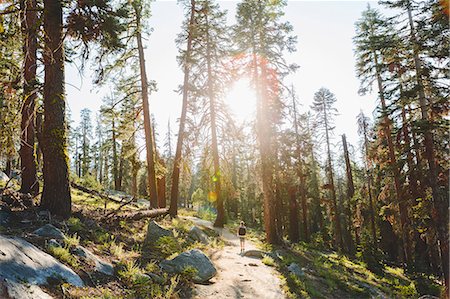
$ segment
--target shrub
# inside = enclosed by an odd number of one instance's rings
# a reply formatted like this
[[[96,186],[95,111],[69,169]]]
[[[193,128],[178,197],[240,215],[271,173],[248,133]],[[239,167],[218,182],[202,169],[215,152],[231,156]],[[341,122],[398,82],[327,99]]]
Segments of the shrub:
[[[383,256],[382,252],[378,248],[373,242],[367,235],[363,235],[361,245],[358,252],[357,251],[357,256],[362,262],[366,264],[366,268],[377,274],[383,275],[383,270],[384,266],[382,262]]]
[[[96,190],[100,190],[102,189],[102,185],[98,182],[95,176],[88,174],[86,175],[84,175],[81,179],[81,185],[85,186],[84,187]]]
[[[276,263],[273,258],[267,255],[266,255],[262,258],[261,262],[268,266],[275,267],[276,265]]]
[[[76,233],[71,236],[65,236],[64,241],[65,244],[68,249],[78,246],[80,243],[80,238]]]
[[[124,251],[123,248],[124,244],[122,243],[116,244],[113,240],[110,245],[109,250],[110,254],[119,259],[122,259],[124,255]]]
[[[120,268],[117,272],[119,278],[128,284],[133,284],[137,278],[143,274],[143,272],[139,267],[133,260],[130,260],[118,265],[118,268]]]
[[[198,270],[192,266],[186,266],[181,273],[181,275],[184,279],[188,280],[192,280],[198,273]]]
[[[169,236],[163,236],[158,239],[155,246],[158,251],[165,256],[169,256],[178,252],[181,251],[181,247],[177,240],[173,237]]]
[[[74,217],[70,217],[67,221],[67,225],[71,231],[76,232],[81,232],[85,229],[84,225],[80,220],[79,218]]]
[[[62,262],[67,264],[75,268],[77,268],[79,265],[78,261],[75,256],[74,256],[70,253],[68,248],[55,246],[52,246],[48,248],[49,253],[56,258]]]

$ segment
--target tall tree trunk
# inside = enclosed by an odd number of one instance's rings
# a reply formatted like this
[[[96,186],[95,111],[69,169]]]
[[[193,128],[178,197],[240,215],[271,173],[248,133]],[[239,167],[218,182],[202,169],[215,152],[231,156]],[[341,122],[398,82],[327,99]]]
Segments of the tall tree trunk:
[[[259,117],[257,117],[258,127],[259,128],[258,133],[260,145],[260,150],[262,170],[262,179],[264,202],[264,225],[266,233],[267,242],[271,244],[281,244],[281,239],[276,230],[275,221],[276,217],[273,175],[274,171],[274,154],[272,149],[273,131],[272,125],[269,120],[271,119],[270,110],[267,77],[267,67],[266,62],[260,58],[259,63],[261,73],[257,83],[259,83],[259,93],[257,92],[259,96]],[[257,71],[258,65],[255,65]]]
[[[113,115],[112,124],[112,138],[113,164],[113,172],[114,186],[114,190],[119,190],[120,185],[119,180],[119,170],[117,149],[116,136],[115,120]]]
[[[216,107],[213,83],[215,78],[213,78],[211,62],[211,50],[209,32],[209,27],[206,32],[207,69],[208,79],[208,91],[210,114],[211,127],[212,149],[214,169],[214,174],[213,178],[215,190],[214,191],[216,198],[217,215],[214,224],[215,227],[223,227],[225,220],[225,216],[223,203],[221,191],[221,176],[219,160],[219,156],[217,136],[216,113]],[[208,28],[208,21],[206,15],[206,25]]]
[[[289,205],[289,238],[292,243],[297,243],[299,240],[299,228],[298,209],[299,209],[297,200],[296,195],[296,189],[293,185],[289,189],[289,200],[290,198]]]
[[[22,18],[22,27],[24,43],[23,47],[24,57],[23,90],[24,102],[22,108],[21,131],[20,153],[21,167],[21,192],[36,195],[39,191],[39,184],[37,178],[37,166],[35,146],[35,104],[37,96],[36,92],[37,48],[37,29],[36,0],[21,0],[20,5],[23,13]]]
[[[384,94],[384,90],[380,67],[377,53],[373,51],[375,67],[376,67],[376,74],[378,86],[380,101],[382,106],[383,122],[383,130],[387,140],[389,161],[392,171],[396,196],[396,201],[398,206],[400,217],[401,230],[403,246],[403,251],[404,259],[408,266],[412,265],[411,254],[411,244],[408,231],[409,227],[408,222],[408,206],[403,197],[400,179],[400,171],[398,166],[391,134],[391,122],[388,116],[388,112]]]
[[[165,208],[166,206],[166,173],[164,172],[161,176],[161,177],[157,179],[158,205],[159,208]],[[164,169],[166,166],[163,160],[159,157],[158,158],[159,163]]]
[[[117,186],[119,191],[123,191],[123,184],[124,166],[124,148],[123,143],[121,147],[120,159],[118,169],[118,182]]]
[[[365,164],[367,179],[367,185],[369,200],[370,217],[371,227],[372,239],[374,243],[374,246],[377,246],[378,242],[377,241],[376,229],[375,218],[375,210],[372,192],[372,179],[371,170],[369,167],[369,154],[368,143],[369,145],[368,139],[368,135],[366,126],[364,124],[363,133],[364,137],[365,159]]]
[[[296,146],[298,163],[297,164],[297,173],[299,180],[299,184],[298,188],[299,192],[302,209],[302,221],[303,235],[305,242],[309,242],[309,235],[307,213],[306,191],[305,182],[305,176],[303,172],[303,164],[301,152],[300,139],[298,127],[297,115],[296,104],[293,87],[292,88],[292,94],[293,98],[292,100],[293,104],[294,122],[294,126],[296,138]]]
[[[195,6],[195,0],[191,0],[191,9],[188,33],[186,55],[184,63],[183,97],[182,102],[182,110],[180,120],[179,132],[178,134],[176,151],[174,161],[172,177],[171,195],[170,200],[169,214],[174,218],[177,214],[178,207],[179,185],[179,181],[181,164],[181,160],[182,150],[185,133],[185,126],[187,114],[188,98],[189,85],[190,65],[192,43],[194,26]]]
[[[438,236],[442,267],[447,295],[449,290],[449,263],[448,210],[448,199],[439,189],[437,177],[437,170],[434,151],[434,139],[432,130],[430,128],[430,122],[428,114],[428,103],[425,93],[422,75],[422,68],[419,56],[418,45],[415,33],[414,23],[412,17],[410,2],[408,1],[407,5],[409,25],[410,25],[410,36],[413,47],[414,64],[416,72],[416,78],[418,86],[418,96],[422,119],[425,123],[424,135],[425,149],[425,155],[428,163],[429,175],[429,183],[432,190],[432,197],[433,215],[432,220]]]
[[[44,91],[44,119],[42,136],[43,142],[43,149],[42,147],[44,162],[43,172],[44,182],[43,191],[41,202],[42,207],[49,210],[52,214],[66,218],[70,217],[71,211],[71,198],[69,180],[67,148],[67,132],[65,116],[64,66],[63,24],[62,19],[62,1],[52,0],[44,0],[44,29],[45,33],[44,68],[45,72]]]
[[[148,180],[148,185],[150,200],[150,207],[155,209],[158,205],[156,180],[155,165],[155,154],[152,123],[150,117],[150,112],[148,100],[148,83],[145,64],[144,50],[143,48],[141,32],[141,11],[135,6],[137,32],[136,35],[139,59],[140,70],[141,90],[143,104],[144,124],[145,137]]]
[[[324,113],[325,127],[326,139],[327,153],[328,173],[328,177],[329,187],[331,195],[332,205],[334,212],[333,219],[335,231],[335,241],[339,249],[344,250],[344,245],[342,235],[342,229],[341,225],[340,214],[337,203],[336,195],[336,191],[334,183],[330,145],[327,112],[324,104]]]
[[[353,229],[355,234],[355,238],[357,238],[357,233],[356,229],[353,224],[352,214],[351,211],[350,207],[352,199],[354,195],[355,190],[354,185],[352,171],[351,166],[348,149],[345,133],[342,136],[342,141],[343,145],[345,162],[346,166],[347,186],[347,192],[346,192],[348,203],[347,207],[348,221],[348,225]],[[353,240],[349,240],[351,241],[349,245],[350,252],[354,252]]]

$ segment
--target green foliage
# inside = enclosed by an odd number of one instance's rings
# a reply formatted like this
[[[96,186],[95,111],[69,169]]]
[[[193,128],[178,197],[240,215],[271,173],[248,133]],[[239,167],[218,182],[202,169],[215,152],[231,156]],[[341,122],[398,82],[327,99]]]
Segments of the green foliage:
[[[48,248],[49,253],[62,262],[67,264],[74,268],[78,268],[79,264],[79,263],[76,257],[71,254],[68,248],[64,247],[54,246],[52,246]]]
[[[150,278],[142,277],[134,282],[134,284],[131,290],[131,294],[132,298],[153,299],[171,299],[177,296],[177,288],[179,281],[179,276],[172,276],[168,285],[162,285],[152,282]]]
[[[186,266],[181,273],[181,276],[185,279],[190,281],[191,280],[198,274],[198,270],[192,266]]]
[[[87,175],[82,176],[80,180],[81,185],[87,188],[95,190],[102,190],[102,185],[97,181],[96,177],[90,174],[85,174]]]
[[[123,250],[124,243],[122,243],[116,244],[113,240],[110,244],[109,251],[111,255],[119,259],[120,260],[124,258],[124,248]]]
[[[276,264],[273,258],[267,255],[266,255],[262,258],[261,262],[268,266],[275,267],[276,265]]]
[[[65,236],[64,241],[66,247],[70,249],[75,247],[79,245],[80,243],[80,238],[76,233],[70,236]]]
[[[158,239],[156,243],[155,247],[162,255],[166,257],[174,254],[180,252],[182,248],[176,238],[175,238],[171,236],[163,236]]]
[[[152,273],[157,272],[159,269],[159,267],[156,262],[150,262],[146,264],[145,269],[147,272]]]
[[[362,239],[361,244],[357,253],[357,257],[363,262],[365,263],[367,268],[373,272],[378,274],[382,274],[384,267],[382,262],[383,258],[383,254],[373,242],[368,235],[364,235]]]
[[[202,219],[210,221],[214,221],[215,217],[216,219],[216,214],[211,208],[207,207],[202,207],[198,209],[196,216]]]
[[[138,278],[142,276],[143,272],[140,268],[138,264],[133,260],[128,260],[123,263],[118,264],[118,269],[117,274],[119,278],[123,281],[128,284],[133,284]]]
[[[66,223],[70,230],[76,233],[79,233],[85,230],[85,226],[84,225],[79,218],[74,217],[70,217],[67,221]]]

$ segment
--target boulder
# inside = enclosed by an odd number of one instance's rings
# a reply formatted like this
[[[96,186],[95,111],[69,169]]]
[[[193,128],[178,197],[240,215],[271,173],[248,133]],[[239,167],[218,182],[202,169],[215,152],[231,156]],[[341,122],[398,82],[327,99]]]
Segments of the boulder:
[[[208,237],[199,227],[195,226],[194,226],[190,229],[189,234],[189,236],[192,240],[197,241],[198,241],[204,244],[209,244]]]
[[[47,238],[60,239],[65,239],[65,236],[63,232],[54,226],[50,224],[47,224],[34,231],[33,234],[35,234],[35,235]]]
[[[88,263],[94,266],[95,266],[95,271],[102,273],[106,275],[113,276],[114,274],[114,270],[113,265],[100,259],[100,258],[82,246],[77,246],[74,251],[74,254],[81,257]]]
[[[50,239],[47,244],[47,247],[61,247],[61,245],[58,241],[54,239]]]
[[[181,253],[172,260],[165,260],[160,263],[161,268],[165,271],[172,273],[182,273],[186,267],[192,267],[198,271],[193,277],[193,281],[197,283],[203,283],[214,277],[217,273],[216,269],[209,258],[201,251],[197,249],[194,249],[189,251]]]
[[[242,256],[255,258],[259,258],[259,259],[263,258],[266,254],[265,252],[258,250],[247,250],[242,253]]]
[[[84,286],[83,282],[79,276],[71,269],[61,263],[50,255],[44,252],[25,240],[17,237],[8,237],[0,234],[0,276],[8,281],[38,285],[46,284],[48,278],[55,278],[60,279],[75,286]]]
[[[53,297],[42,291],[40,287],[36,285],[32,285],[24,284],[8,280],[9,279],[0,279],[0,298],[35,299],[52,299]]]
[[[5,226],[9,224],[11,220],[12,216],[12,212],[1,209],[0,210],[0,226]]]
[[[2,185],[6,184],[9,180],[10,179],[4,172],[0,171],[0,184]]]
[[[148,225],[147,230],[147,234],[145,238],[144,243],[145,243],[149,245],[155,245],[159,238],[163,237],[164,236],[169,236],[173,237],[173,235],[172,231],[164,228],[159,225],[154,221],[151,221]]]
[[[301,269],[299,265],[295,263],[291,263],[288,267],[289,272],[293,274],[298,277],[303,277],[305,274],[303,270],[304,269]]]

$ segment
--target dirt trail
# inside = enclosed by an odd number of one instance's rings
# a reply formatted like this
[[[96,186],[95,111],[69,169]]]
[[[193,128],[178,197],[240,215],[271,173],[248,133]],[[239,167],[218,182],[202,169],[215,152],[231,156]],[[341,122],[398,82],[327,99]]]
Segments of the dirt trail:
[[[205,285],[196,285],[193,298],[199,299],[208,298],[238,298],[279,299],[286,298],[283,294],[280,286],[281,282],[274,269],[265,265],[258,259],[240,256],[240,246],[238,237],[226,229],[222,229],[214,228],[211,222],[192,217],[185,217],[197,225],[211,228],[217,231],[227,243],[225,247],[212,253],[211,259],[216,267],[218,274],[211,280],[211,284]],[[256,249],[254,244],[246,239],[245,250]]]

